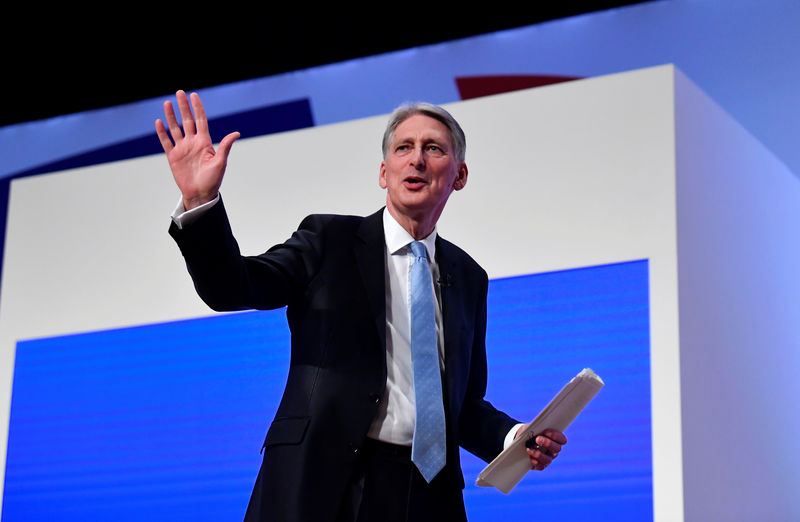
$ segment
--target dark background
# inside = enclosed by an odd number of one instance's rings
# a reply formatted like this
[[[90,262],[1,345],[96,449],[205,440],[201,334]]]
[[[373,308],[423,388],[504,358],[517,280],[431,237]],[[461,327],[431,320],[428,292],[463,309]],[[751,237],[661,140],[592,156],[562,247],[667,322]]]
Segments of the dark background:
[[[219,3],[208,9],[192,4],[154,8],[120,4],[85,7],[74,4],[64,7],[23,6],[21,14],[6,16],[1,38],[5,52],[2,88],[5,105],[0,113],[0,126],[126,103],[173,93],[177,89],[191,90],[456,39],[644,2],[640,1],[599,1],[589,2],[550,2],[521,9],[496,3],[483,4],[486,11],[463,12],[463,7],[451,8],[441,4],[397,3],[374,4],[372,8],[322,7],[306,1],[283,6],[245,7],[237,2]]]

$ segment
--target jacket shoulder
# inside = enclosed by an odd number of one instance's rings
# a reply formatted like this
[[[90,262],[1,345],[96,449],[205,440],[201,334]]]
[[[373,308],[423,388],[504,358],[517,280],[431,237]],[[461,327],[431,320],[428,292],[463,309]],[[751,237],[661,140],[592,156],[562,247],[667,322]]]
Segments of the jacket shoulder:
[[[310,230],[326,237],[333,237],[344,238],[349,237],[360,237],[368,242],[378,236],[383,234],[382,209],[366,217],[362,216],[333,214],[312,214],[303,219],[298,230]]]
[[[456,265],[467,271],[478,273],[484,278],[488,278],[488,275],[481,265],[476,261],[465,251],[456,245],[438,235],[437,240],[437,247],[438,257],[446,263]]]
[[[349,215],[327,214],[312,214],[305,217],[301,222],[298,229],[312,229],[322,231],[332,230],[333,231],[344,231],[358,228],[365,218],[361,216]]]

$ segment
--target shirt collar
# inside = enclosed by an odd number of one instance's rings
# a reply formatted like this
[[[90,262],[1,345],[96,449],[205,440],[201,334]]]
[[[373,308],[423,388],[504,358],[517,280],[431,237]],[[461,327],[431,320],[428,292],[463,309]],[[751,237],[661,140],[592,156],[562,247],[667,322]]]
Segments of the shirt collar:
[[[397,254],[415,240],[394,218],[387,209],[389,208],[384,208],[383,217],[383,224],[386,244],[390,255]],[[435,244],[437,233],[435,226],[434,230],[426,237],[420,240],[425,246],[427,250],[430,261],[435,260]]]

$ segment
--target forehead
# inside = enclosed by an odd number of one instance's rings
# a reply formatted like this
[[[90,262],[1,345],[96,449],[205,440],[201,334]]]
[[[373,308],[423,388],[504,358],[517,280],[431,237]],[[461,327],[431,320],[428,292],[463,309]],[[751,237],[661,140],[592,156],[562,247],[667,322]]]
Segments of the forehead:
[[[451,141],[450,132],[446,125],[434,118],[423,114],[414,114],[400,123],[395,130],[392,141],[404,140],[417,138],[443,140]]]

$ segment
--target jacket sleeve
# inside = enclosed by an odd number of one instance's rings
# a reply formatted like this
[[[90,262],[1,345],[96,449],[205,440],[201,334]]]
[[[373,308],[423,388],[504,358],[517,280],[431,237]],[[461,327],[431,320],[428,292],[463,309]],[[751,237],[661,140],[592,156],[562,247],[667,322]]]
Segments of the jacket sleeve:
[[[475,455],[488,462],[495,458],[502,451],[505,437],[518,422],[496,408],[484,398],[487,385],[487,364],[485,340],[486,334],[488,278],[482,270],[481,287],[475,319],[475,327],[471,357],[469,377],[466,394],[459,419],[460,445]]]
[[[256,256],[242,256],[237,243],[232,233],[222,200],[220,201],[190,225],[180,229],[173,223],[169,231],[182,253],[198,294],[208,306],[217,311],[228,311],[250,309],[275,309],[289,304],[293,297],[302,293],[317,269],[323,250],[322,217],[309,215],[285,243],[274,246],[264,253]]]

